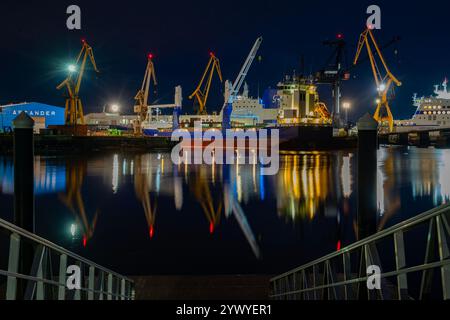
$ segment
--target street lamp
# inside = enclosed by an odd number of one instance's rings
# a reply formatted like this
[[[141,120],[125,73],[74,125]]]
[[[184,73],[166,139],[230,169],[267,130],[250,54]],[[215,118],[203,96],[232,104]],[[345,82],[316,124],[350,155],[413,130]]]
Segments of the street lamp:
[[[105,104],[103,107],[103,113],[119,113],[120,109],[120,105],[115,103],[113,104]]]
[[[112,104],[111,107],[112,112],[114,113],[118,113],[120,110],[120,106],[117,104]]]

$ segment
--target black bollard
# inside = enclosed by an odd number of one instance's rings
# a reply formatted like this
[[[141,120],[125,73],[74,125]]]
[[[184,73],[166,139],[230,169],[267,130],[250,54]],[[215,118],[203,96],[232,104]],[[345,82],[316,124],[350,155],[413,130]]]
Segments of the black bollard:
[[[14,197],[14,223],[21,228],[34,233],[34,148],[33,133],[34,121],[27,113],[23,112],[13,120],[14,136]],[[33,245],[23,240],[20,245],[19,263],[18,270],[20,274],[30,275],[33,261],[34,252]],[[17,288],[16,299],[26,299],[26,293],[27,281],[23,279],[18,279],[17,284]]]
[[[14,223],[18,226],[30,232],[34,232],[34,152],[33,133],[34,121],[27,113],[23,112],[13,120],[14,136]]]
[[[358,238],[359,240],[376,233],[377,217],[377,159],[378,139],[377,134],[378,128],[378,124],[368,112],[357,122],[358,132],[358,188],[357,211]]]

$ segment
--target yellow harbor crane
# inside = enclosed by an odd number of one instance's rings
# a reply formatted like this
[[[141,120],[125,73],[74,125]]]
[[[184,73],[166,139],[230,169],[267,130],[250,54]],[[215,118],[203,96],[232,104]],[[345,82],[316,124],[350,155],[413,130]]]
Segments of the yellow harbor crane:
[[[356,54],[353,64],[356,65],[360,56],[363,46],[366,46],[373,74],[376,84],[378,93],[377,106],[374,116],[375,120],[381,123],[388,122],[390,131],[392,132],[394,127],[394,119],[389,104],[389,99],[388,94],[393,83],[397,86],[401,86],[401,82],[391,73],[370,28],[367,28],[360,36]],[[377,54],[384,68],[384,74],[378,67],[375,57]],[[370,43],[372,43],[375,52],[374,52]]]
[[[141,129],[142,123],[147,119],[148,113],[148,101],[150,84],[153,79],[153,85],[157,85],[155,69],[153,61],[153,55],[149,53],[148,57],[148,61],[144,77],[141,88],[138,92],[135,97],[136,103],[134,107],[134,112],[138,114],[138,124],[135,128],[135,133],[139,134],[142,132]]]
[[[188,98],[192,100],[195,96],[198,109],[197,113],[200,115],[204,115],[207,114],[206,108],[206,104],[208,97],[214,72],[216,71],[222,84],[223,81],[222,76],[219,59],[213,54],[215,53],[210,52],[210,58],[206,68],[200,81],[197,87],[193,93]]]
[[[85,70],[88,55],[95,71],[99,73],[97,68],[92,49],[83,38],[82,43],[82,48],[77,58],[75,65],[69,65],[69,76],[56,88],[59,90],[66,86],[67,90],[67,97],[65,105],[65,121],[66,125],[76,125],[77,123],[84,124],[84,117],[82,103],[79,94],[81,83]],[[73,74],[79,72],[76,80],[74,83]],[[80,62],[81,60],[81,66],[78,68]]]

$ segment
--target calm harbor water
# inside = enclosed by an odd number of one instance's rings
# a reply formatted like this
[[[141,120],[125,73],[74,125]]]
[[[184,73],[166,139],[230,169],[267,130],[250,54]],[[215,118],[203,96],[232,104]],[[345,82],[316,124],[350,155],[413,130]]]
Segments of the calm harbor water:
[[[154,274],[270,274],[280,273],[347,245],[355,240],[356,199],[358,187],[356,183],[356,155],[350,151],[286,153],[280,157],[280,172],[274,176],[262,176],[258,165],[172,165],[169,153],[129,154],[115,154],[87,157],[36,157],[35,168],[36,211],[35,216],[35,233],[120,273],[137,275]],[[378,185],[379,229],[385,228],[450,200],[450,150],[424,149],[409,147],[391,147],[379,149]],[[0,157],[0,218],[12,221],[13,205],[13,166],[11,157]]]

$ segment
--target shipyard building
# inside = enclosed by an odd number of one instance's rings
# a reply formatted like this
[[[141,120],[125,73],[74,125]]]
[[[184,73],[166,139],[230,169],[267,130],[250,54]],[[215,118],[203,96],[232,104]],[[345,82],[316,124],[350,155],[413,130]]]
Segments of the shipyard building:
[[[35,102],[14,104],[0,106],[0,132],[8,132],[12,131],[12,121],[23,111],[27,113],[35,122],[35,127],[34,125],[35,132],[39,132],[40,129],[44,129],[51,125],[64,125],[64,108]]]

